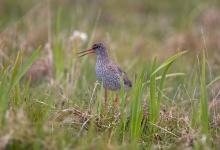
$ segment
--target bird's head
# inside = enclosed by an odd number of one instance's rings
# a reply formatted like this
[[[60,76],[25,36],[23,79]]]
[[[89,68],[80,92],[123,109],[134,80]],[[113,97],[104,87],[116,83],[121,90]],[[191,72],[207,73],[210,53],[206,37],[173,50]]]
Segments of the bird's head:
[[[85,55],[93,53],[96,53],[97,56],[106,57],[108,57],[108,55],[106,47],[103,43],[97,43],[93,44],[92,48],[85,51],[79,52],[78,55],[79,53],[79,57],[85,56]]]

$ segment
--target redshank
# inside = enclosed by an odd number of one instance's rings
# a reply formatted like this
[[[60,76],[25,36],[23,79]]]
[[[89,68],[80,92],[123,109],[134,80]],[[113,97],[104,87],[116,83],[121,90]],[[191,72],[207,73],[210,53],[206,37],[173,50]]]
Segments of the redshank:
[[[97,55],[96,66],[95,68],[96,72],[96,77],[99,82],[101,82],[105,90],[105,107],[107,103],[107,90],[115,91],[119,91],[123,86],[126,90],[127,89],[132,87],[132,83],[128,78],[127,74],[115,63],[109,58],[106,46],[102,43],[95,43],[97,44],[93,44],[92,48],[78,53],[80,58],[81,57],[84,56],[88,54],[94,53]],[[115,100],[115,103],[118,103],[118,92],[117,92]],[[123,84],[125,85],[120,85]]]

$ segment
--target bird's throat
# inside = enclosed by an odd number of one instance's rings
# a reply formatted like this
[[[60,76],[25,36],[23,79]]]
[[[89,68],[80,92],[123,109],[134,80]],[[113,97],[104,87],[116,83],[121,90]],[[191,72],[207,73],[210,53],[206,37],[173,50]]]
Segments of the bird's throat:
[[[106,56],[98,55],[97,58],[97,62],[102,64],[105,63],[109,62],[109,60],[108,56]]]

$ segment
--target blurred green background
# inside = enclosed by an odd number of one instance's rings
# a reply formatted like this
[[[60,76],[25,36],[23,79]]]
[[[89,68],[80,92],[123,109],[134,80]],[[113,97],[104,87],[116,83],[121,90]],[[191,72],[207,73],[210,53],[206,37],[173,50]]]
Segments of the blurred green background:
[[[99,108],[103,96],[100,89],[93,95],[95,76],[94,66],[96,57],[86,57],[82,59],[77,58],[76,52],[87,49],[95,42],[100,41],[106,42],[111,58],[115,61],[124,69],[135,84],[135,90],[143,83],[136,80],[141,75],[141,71],[145,71],[146,77],[141,78],[146,86],[142,92],[133,91],[130,99],[141,96],[141,102],[149,101],[150,93],[149,81],[153,70],[152,61],[156,57],[158,61],[157,66],[169,57],[179,52],[187,50],[187,54],[176,61],[168,71],[175,75],[169,79],[163,91],[160,114],[162,119],[157,124],[161,127],[149,134],[149,122],[146,122],[146,132],[140,134],[141,138],[136,144],[141,148],[161,149],[165,148],[176,149],[181,145],[180,149],[189,148],[219,148],[219,92],[220,54],[220,0],[214,0],[40,0],[0,0],[0,88],[0,95],[9,89],[9,91],[1,102],[6,107],[6,126],[1,124],[0,139],[0,150],[2,141],[6,142],[2,145],[12,149],[20,146],[20,149],[42,149],[70,149],[74,148],[85,149],[105,148],[112,149],[132,149],[132,143],[130,143],[130,125],[126,131],[119,129],[121,125],[115,126],[115,110],[110,110],[109,114],[101,114]],[[83,112],[78,112],[81,116],[91,114],[99,118],[104,125],[109,124],[110,128],[100,127],[105,132],[94,131],[93,127],[81,135],[81,125],[76,125],[74,121],[82,123],[82,118],[76,118],[72,116],[58,120],[59,124],[51,125],[51,118],[76,106]],[[205,122],[211,126],[209,136],[205,136],[199,132],[200,123],[200,104],[203,93],[208,103],[205,108],[209,108],[210,120]],[[36,58],[39,46],[42,50],[39,57],[30,68],[25,77],[15,83],[14,77],[19,77],[19,66],[35,52]],[[201,56],[202,50],[205,50],[207,62],[206,69],[206,78],[202,76],[201,65],[202,61]],[[92,112],[86,113],[93,97],[96,101],[92,105]],[[27,80],[26,76],[31,76],[33,83]],[[125,137],[121,139],[121,131],[125,132]],[[200,91],[200,88],[207,89],[208,93]],[[175,73],[185,73],[179,77]],[[143,109],[141,104],[137,108]],[[157,88],[156,92],[161,93]],[[109,97],[113,99],[113,94]],[[128,112],[133,111],[128,108]],[[177,135],[173,136],[170,132]],[[6,90],[2,90],[4,86]]]
[[[9,0],[0,0],[0,31],[6,33],[12,32],[17,35],[9,38],[17,39],[17,43],[6,45],[10,47],[23,47],[28,45],[28,48],[45,44],[48,40],[48,29],[53,34],[62,34],[62,36],[71,36],[73,31],[78,30],[87,33],[90,39],[94,28],[95,32],[92,42],[101,40],[106,41],[113,50],[118,51],[115,53],[124,59],[124,54],[128,53],[125,57],[131,57],[135,54],[142,59],[151,58],[153,52],[160,56],[169,55],[173,51],[186,49],[194,51],[205,47],[202,37],[202,31],[206,39],[206,46],[209,51],[218,51],[219,47],[218,41],[219,37],[219,8],[220,2],[217,0],[170,0],[166,1],[160,0],[139,0],[135,1],[131,0],[112,1],[92,0],[50,0],[46,1],[24,0],[19,1]],[[57,27],[57,21],[58,15],[60,20],[59,27]],[[55,32],[59,30],[63,32]]]

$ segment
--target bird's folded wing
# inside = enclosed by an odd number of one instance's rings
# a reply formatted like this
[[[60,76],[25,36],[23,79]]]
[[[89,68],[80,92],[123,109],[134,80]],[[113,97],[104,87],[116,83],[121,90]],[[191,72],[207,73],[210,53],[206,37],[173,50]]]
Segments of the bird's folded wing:
[[[108,66],[107,64],[108,71],[109,70],[112,72],[110,73],[117,74],[120,76],[121,79],[122,77],[124,84],[129,86],[130,88],[132,85],[132,84],[130,80],[128,78],[127,73],[122,70],[118,65],[113,63],[112,61],[111,64],[110,62]]]
[[[118,65],[111,61],[110,61],[107,66],[107,68],[111,73],[121,75],[121,70],[118,66]]]

